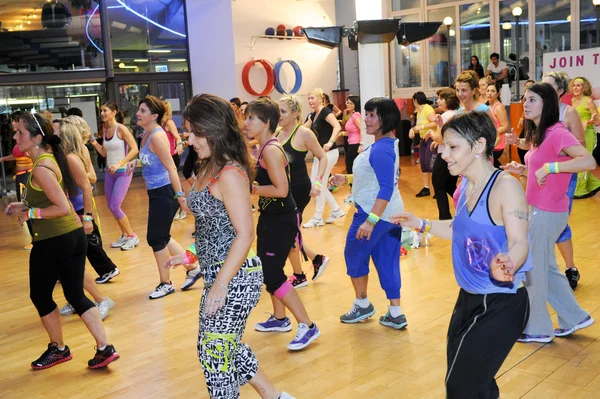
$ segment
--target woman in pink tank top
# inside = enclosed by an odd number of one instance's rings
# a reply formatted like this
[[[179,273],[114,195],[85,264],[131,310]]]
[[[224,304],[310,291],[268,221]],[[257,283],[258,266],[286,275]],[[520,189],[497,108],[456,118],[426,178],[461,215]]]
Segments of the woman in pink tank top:
[[[496,84],[492,84],[487,87],[487,97],[490,109],[491,109],[492,117],[496,127],[496,145],[495,145],[493,158],[495,167],[499,167],[500,163],[499,159],[503,154],[505,147],[505,135],[508,131],[509,124],[506,110],[501,101],[500,96],[501,84],[497,82]]]

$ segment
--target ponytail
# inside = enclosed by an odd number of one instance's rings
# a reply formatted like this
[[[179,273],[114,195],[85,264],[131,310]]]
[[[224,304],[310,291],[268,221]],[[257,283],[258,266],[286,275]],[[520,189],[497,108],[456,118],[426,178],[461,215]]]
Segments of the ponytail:
[[[55,135],[51,135],[46,142],[51,148],[56,161],[62,175],[63,185],[65,190],[69,195],[69,197],[75,197],[77,194],[77,185],[72,175],[68,164],[67,157],[61,146],[61,138]]]

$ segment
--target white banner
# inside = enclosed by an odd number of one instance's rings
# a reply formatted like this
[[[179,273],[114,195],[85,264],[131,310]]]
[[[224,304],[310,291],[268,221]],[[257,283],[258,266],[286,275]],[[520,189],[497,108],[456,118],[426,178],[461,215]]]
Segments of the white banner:
[[[591,49],[557,52],[544,54],[543,59],[543,69],[544,73],[552,71],[564,71],[572,78],[583,76],[589,80],[593,88],[593,93],[592,97],[595,99],[600,99],[600,47]]]

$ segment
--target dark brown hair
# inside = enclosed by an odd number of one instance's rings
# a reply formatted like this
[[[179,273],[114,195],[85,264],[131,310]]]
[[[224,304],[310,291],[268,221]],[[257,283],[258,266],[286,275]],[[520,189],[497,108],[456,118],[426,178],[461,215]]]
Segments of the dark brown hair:
[[[155,123],[160,124],[164,115],[166,111],[165,107],[162,101],[156,97],[149,94],[147,97],[139,102],[138,107],[144,104],[148,107],[151,113],[158,115]]]
[[[197,165],[197,171],[215,175],[229,162],[237,163],[245,169],[251,182],[253,178],[253,168],[248,151],[245,138],[242,134],[234,112],[229,102],[219,97],[209,94],[195,95],[183,111],[182,116],[189,124],[191,133],[198,137],[206,138],[211,150],[211,157],[207,159],[199,159]]]
[[[525,119],[524,127],[524,131],[526,142],[531,144],[535,147],[539,147],[545,139],[546,130],[558,122],[560,117],[559,110],[559,101],[557,93],[551,85],[546,83],[537,83],[530,86],[528,90],[542,98],[543,106],[539,126],[536,126],[532,120]]]
[[[116,102],[112,101],[107,102],[102,105],[104,106],[115,112],[116,112],[115,119],[117,122],[122,124],[124,119],[123,116],[122,112],[120,111],[118,106]]]
[[[245,115],[247,116],[251,114],[259,118],[263,123],[267,123],[269,125],[269,129],[273,134],[277,128],[279,122],[280,116],[280,111],[278,103],[269,98],[260,98],[256,100],[249,103],[245,111]]]

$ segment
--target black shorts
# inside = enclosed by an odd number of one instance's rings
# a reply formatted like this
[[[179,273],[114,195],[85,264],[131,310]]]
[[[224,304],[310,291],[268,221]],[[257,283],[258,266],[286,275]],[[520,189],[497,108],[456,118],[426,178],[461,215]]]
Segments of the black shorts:
[[[170,233],[171,225],[179,207],[179,203],[174,197],[174,191],[170,183],[167,185],[159,188],[148,190],[149,202],[149,209],[147,229],[147,242],[152,248],[154,252],[162,251],[167,245],[171,238]]]
[[[300,217],[295,209],[294,212],[269,214],[261,213],[258,220],[257,229],[257,253],[261,260],[263,269],[264,279],[267,291],[273,295],[278,288],[287,281],[287,277],[284,271],[284,267],[290,250],[295,246],[296,239],[300,237],[299,221]]]

